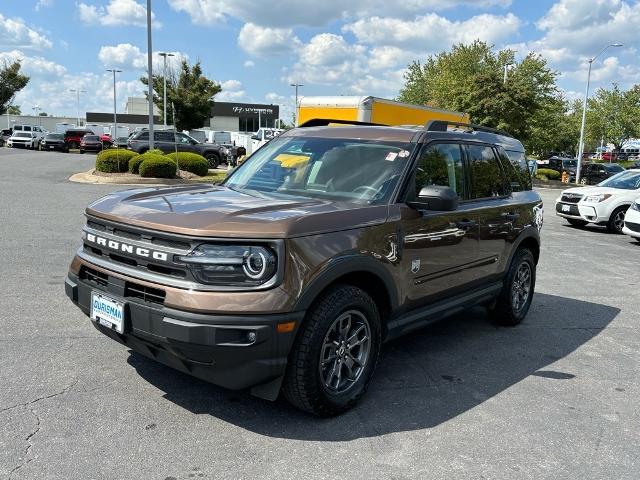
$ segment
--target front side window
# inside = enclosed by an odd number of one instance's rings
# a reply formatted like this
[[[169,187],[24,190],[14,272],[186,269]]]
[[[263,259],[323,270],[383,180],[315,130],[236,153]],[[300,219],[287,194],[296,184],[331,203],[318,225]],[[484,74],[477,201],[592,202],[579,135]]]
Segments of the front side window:
[[[468,145],[467,148],[472,176],[472,187],[471,198],[475,199],[497,197],[508,195],[511,191],[505,178],[499,162],[490,146],[478,145]]]
[[[364,204],[378,204],[388,202],[409,160],[414,144],[397,142],[307,137],[285,137],[275,139],[252,155],[224,184],[234,190],[259,192],[271,195],[290,195]]]
[[[461,146],[455,143],[444,143],[442,144],[432,144],[428,145],[421,155],[417,163],[414,183],[411,187],[408,196],[409,201],[415,200],[422,188],[433,185],[450,187],[458,194],[460,198],[465,198],[463,166]]]

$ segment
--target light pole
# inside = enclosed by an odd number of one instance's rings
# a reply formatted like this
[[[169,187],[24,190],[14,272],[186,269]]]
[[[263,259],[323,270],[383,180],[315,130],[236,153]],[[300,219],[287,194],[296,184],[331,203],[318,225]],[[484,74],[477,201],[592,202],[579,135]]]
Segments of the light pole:
[[[113,121],[114,125],[112,135],[112,141],[116,142],[117,136],[117,113],[116,90],[116,73],[122,72],[122,70],[117,69],[108,69],[105,71],[113,73]]]
[[[77,122],[76,127],[79,127],[80,125],[79,109],[79,105],[80,93],[86,93],[86,91],[78,88],[76,89],[71,89],[68,91],[75,93],[76,93],[77,99]]]
[[[610,47],[622,47],[623,45],[619,43],[614,43],[606,46],[595,56],[587,61],[589,64],[585,95],[583,104],[583,108],[578,153],[576,175],[576,184],[579,184],[580,180],[582,158],[584,149],[584,134],[586,119],[586,113],[590,82],[590,75],[593,62],[597,59],[597,57]]]
[[[514,64],[510,63],[506,63],[505,62],[504,67],[503,84],[506,84],[507,80],[508,67],[512,66]]]
[[[294,127],[298,127],[298,88],[304,86],[303,84],[293,83],[294,84],[290,84],[290,86],[295,87],[295,102],[294,111],[295,119],[295,123]]]
[[[36,116],[39,116],[39,111],[43,109],[37,105],[36,105],[32,107],[32,110],[34,110]],[[39,122],[39,126],[41,124],[41,120],[42,119],[38,118]]]
[[[167,85],[166,80],[167,72],[166,67],[167,69],[167,57],[171,57],[175,56],[173,53],[161,52],[158,54],[163,57],[163,112],[164,128],[167,129],[167,102],[166,91]]]
[[[154,129],[153,106],[153,72],[152,51],[151,10],[151,0],[147,0],[147,59],[148,67],[148,104],[149,126],[149,150],[154,149]]]

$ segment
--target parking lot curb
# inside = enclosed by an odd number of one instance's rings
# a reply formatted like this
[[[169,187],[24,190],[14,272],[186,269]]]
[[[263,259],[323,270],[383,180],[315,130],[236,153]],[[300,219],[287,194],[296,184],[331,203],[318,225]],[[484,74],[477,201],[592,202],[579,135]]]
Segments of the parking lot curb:
[[[95,168],[91,170],[74,174],[69,177],[69,181],[76,183],[99,184],[137,185],[152,186],[156,186],[199,183],[212,183],[200,178],[192,179],[175,179],[153,178],[148,178],[138,177],[134,179],[127,177],[113,177],[94,175]]]

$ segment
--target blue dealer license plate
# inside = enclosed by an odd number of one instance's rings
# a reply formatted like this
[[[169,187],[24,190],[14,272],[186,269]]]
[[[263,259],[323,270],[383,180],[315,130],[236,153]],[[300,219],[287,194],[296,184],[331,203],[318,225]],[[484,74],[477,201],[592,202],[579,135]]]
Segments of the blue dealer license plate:
[[[124,304],[100,293],[92,292],[91,297],[91,301],[90,318],[98,323],[119,333],[123,333],[124,329]]]

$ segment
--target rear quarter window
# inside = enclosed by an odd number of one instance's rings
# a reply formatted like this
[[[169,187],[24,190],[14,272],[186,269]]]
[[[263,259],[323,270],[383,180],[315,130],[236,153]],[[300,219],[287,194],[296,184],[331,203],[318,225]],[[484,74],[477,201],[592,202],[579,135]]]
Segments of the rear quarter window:
[[[505,172],[511,185],[512,191],[532,190],[532,185],[531,172],[530,172],[524,152],[516,151],[510,151],[506,150],[501,147],[497,147],[498,156],[499,156]],[[550,161],[550,167],[554,166],[555,161]]]

